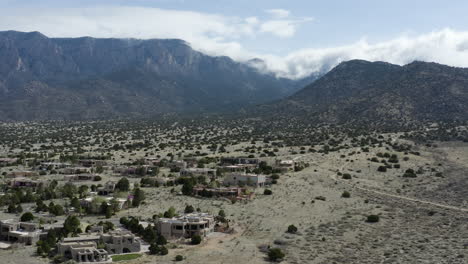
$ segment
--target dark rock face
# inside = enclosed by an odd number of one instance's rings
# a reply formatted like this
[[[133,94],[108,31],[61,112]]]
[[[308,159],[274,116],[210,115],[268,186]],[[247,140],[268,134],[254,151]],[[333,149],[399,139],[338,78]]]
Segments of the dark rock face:
[[[212,57],[193,50],[182,40],[97,39],[88,37],[78,38],[49,38],[37,32],[25,33],[12,31],[0,32],[0,120],[78,119],[132,117],[149,117],[167,113],[178,113],[200,111],[224,111],[251,104],[262,103],[289,95],[297,89],[297,82],[261,73],[249,65],[236,62],[227,57]]]
[[[468,69],[450,67],[434,63],[414,62],[404,66],[400,66],[382,62],[371,62],[359,60],[353,60],[340,64],[322,77],[291,96],[274,104],[268,104],[261,107],[263,113],[271,113],[287,115],[301,115],[318,122],[337,123],[346,123],[353,122],[381,124],[406,123],[425,121],[468,121]]]

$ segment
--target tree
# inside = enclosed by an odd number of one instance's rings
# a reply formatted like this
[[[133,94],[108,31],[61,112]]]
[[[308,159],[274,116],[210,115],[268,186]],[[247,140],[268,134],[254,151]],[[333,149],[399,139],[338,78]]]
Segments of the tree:
[[[34,215],[30,212],[27,212],[23,214],[20,219],[21,222],[28,222],[33,220],[34,219]]]
[[[348,173],[344,173],[342,177],[344,179],[352,179],[352,176]]]
[[[67,198],[71,199],[76,195],[77,191],[77,187],[73,184],[69,182],[62,187],[62,195],[65,197],[69,197]]]
[[[16,207],[16,212],[18,213],[22,213],[23,212],[23,208],[22,208],[21,204],[17,204],[19,205]]]
[[[170,207],[164,214],[164,217],[167,218],[173,218],[175,215],[175,209],[174,207]]]
[[[193,206],[191,205],[187,205],[184,210],[184,213],[189,214],[189,213],[193,213],[195,210]]]
[[[64,211],[63,207],[60,205],[59,204],[55,205],[49,206],[49,212],[54,215],[57,216],[64,215],[65,212]]]
[[[282,260],[285,256],[285,255],[280,248],[270,248],[268,252],[268,257],[270,261],[277,261]]]
[[[167,243],[167,241],[165,237],[161,235],[159,235],[156,240],[156,244],[159,245],[166,245]]]
[[[122,178],[118,181],[116,185],[116,189],[120,190],[121,191],[129,191],[130,188],[130,184],[127,178],[124,177]]]
[[[145,199],[145,196],[144,191],[139,188],[135,188],[134,192],[134,196],[132,202],[132,206],[137,207],[139,206],[141,202]]]
[[[379,222],[380,218],[378,215],[370,215],[368,216],[366,221],[370,223],[374,223]]]
[[[191,244],[193,245],[197,245],[201,243],[202,239],[203,238],[199,235],[196,235],[192,236],[191,240]]]
[[[71,201],[70,205],[77,210],[81,207],[81,205],[79,199],[76,197],[74,197]]]
[[[297,233],[298,229],[297,227],[293,225],[289,225],[287,229],[287,232],[290,233],[294,234]]]
[[[182,187],[182,194],[185,195],[192,195],[193,191],[194,184],[193,181],[189,180],[185,182]]]
[[[349,192],[348,191],[344,191],[341,196],[344,198],[350,198],[351,196]]]
[[[184,259],[182,255],[177,255],[176,254],[175,261],[182,261]]]
[[[81,185],[78,189],[78,191],[80,198],[84,198],[88,192],[89,188],[87,185]]]
[[[264,191],[264,195],[272,195],[272,191],[269,189],[265,189]]]
[[[165,246],[161,246],[160,249],[160,255],[167,255],[169,253],[167,248]]]
[[[385,166],[379,166],[377,170],[377,171],[382,172],[386,172],[387,171],[387,167]]]
[[[154,243],[152,243],[149,248],[149,251],[151,255],[155,255],[159,253],[160,251],[160,249],[158,245]]]
[[[81,223],[80,223],[79,219],[75,216],[68,216],[65,221],[63,230],[65,235],[67,235],[71,233],[74,234],[78,233],[77,230],[78,232]]]

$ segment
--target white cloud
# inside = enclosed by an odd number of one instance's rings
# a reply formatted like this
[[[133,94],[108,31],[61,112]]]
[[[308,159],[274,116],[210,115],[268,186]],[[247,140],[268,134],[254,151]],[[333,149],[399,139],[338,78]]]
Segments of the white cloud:
[[[281,9],[269,9],[264,11],[268,13],[271,15],[275,18],[278,19],[282,19],[286,18],[290,16],[290,12],[289,10]]]
[[[301,24],[313,20],[310,18],[304,18],[306,19],[292,20],[270,20],[265,22],[261,24],[260,29],[261,33],[262,32],[270,33],[278,37],[284,38],[288,38],[294,36],[296,32],[297,27]]]
[[[387,41],[371,44],[364,39],[360,40],[355,43],[348,45],[336,47],[319,49],[305,49],[293,52],[283,57],[268,55],[258,56],[264,60],[268,70],[274,72],[279,76],[294,78],[304,77],[314,72],[321,71],[326,71],[343,61],[354,59],[362,59],[372,61],[384,61],[396,64],[403,65],[418,60],[436,62],[449,65],[461,67],[468,67],[468,31],[457,31],[450,29],[444,29],[417,36],[403,36]]]
[[[139,38],[143,39],[156,38],[179,38],[191,43],[192,47],[212,55],[228,55],[238,58],[245,58],[250,54],[242,48],[239,39],[255,36],[258,32],[259,19],[255,17],[243,18],[196,12],[142,7],[115,7],[103,6],[88,8],[58,8],[12,9],[4,8],[0,9],[0,30],[39,31],[50,37],[75,37],[86,36],[106,38],[112,37],[119,38]]]

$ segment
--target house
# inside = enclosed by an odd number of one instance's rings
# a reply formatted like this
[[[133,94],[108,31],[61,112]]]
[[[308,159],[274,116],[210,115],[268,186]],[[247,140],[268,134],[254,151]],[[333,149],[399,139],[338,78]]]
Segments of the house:
[[[252,192],[248,193],[246,188],[238,187],[231,187],[211,188],[207,188],[203,186],[197,186],[193,188],[193,195],[196,196],[207,197],[211,197],[226,198],[232,200],[248,200],[252,199],[255,194],[256,193]]]
[[[101,240],[105,245],[106,251],[112,254],[118,254],[134,252],[141,252],[141,241],[134,235],[128,231],[112,231],[108,233],[101,235]]]
[[[154,170],[157,170],[157,168],[153,167],[148,166],[150,165],[142,165],[140,166],[129,166],[117,167],[113,167],[113,172],[116,173],[123,175],[121,176],[135,175],[140,176],[144,176],[148,174],[152,174]]]
[[[204,168],[185,168],[187,169],[182,169],[180,172],[180,176],[183,177],[195,177],[204,176],[208,178],[215,178],[217,174],[215,173],[217,173],[216,169]]]
[[[94,181],[97,175],[89,174],[73,174],[71,175],[64,175],[64,181],[68,181],[72,182],[79,181]]]
[[[170,218],[161,218],[157,220],[156,226],[158,233],[168,239],[190,238],[195,235],[199,235],[203,237],[214,231],[214,217],[208,214],[204,213],[192,213],[190,214],[186,214],[178,217]]]
[[[118,254],[136,252],[140,252],[142,248],[141,240],[128,231],[113,231],[109,233],[97,235],[86,235],[77,237],[63,238],[61,242],[57,243],[57,250],[58,254],[78,262],[107,262],[109,254]],[[104,248],[98,248],[98,245],[103,245]]]
[[[12,188],[28,188],[33,190],[34,192],[37,188],[42,182],[34,180],[27,178],[19,177],[21,178],[15,178],[9,181],[9,186]]]
[[[73,237],[67,238],[63,238],[61,242],[57,243],[57,250],[58,254],[75,261],[80,263],[83,262],[103,262],[108,260],[108,252],[103,249],[98,249],[97,246],[100,241],[100,236],[94,235],[89,235],[85,236]]]
[[[172,160],[174,161],[169,162],[168,167],[172,169],[180,170],[184,169],[188,167],[188,165],[186,161],[176,160]]]
[[[291,171],[295,169],[295,166],[296,164],[294,160],[276,160],[275,162],[276,168],[282,171]]]
[[[14,171],[9,173],[4,177],[9,178],[16,178],[33,177],[37,177],[39,176],[38,172],[32,171]]]
[[[19,160],[16,158],[0,158],[0,166],[8,166],[13,165]]]
[[[78,163],[81,166],[89,168],[96,167],[102,167],[107,165],[107,162],[104,160],[100,160],[88,159],[86,160],[79,160]]]
[[[63,174],[88,174],[92,173],[92,168],[86,167],[70,167],[61,169],[60,168],[60,172]]]
[[[222,158],[221,159],[221,164],[226,165],[233,165],[244,164],[257,165],[260,163],[259,159],[254,158],[236,157],[224,157]]]
[[[21,243],[28,245],[33,245],[40,240],[40,237],[44,230],[39,229],[37,225],[33,223],[16,222],[12,219],[0,221],[0,239],[5,241]]]
[[[225,176],[223,183],[228,186],[237,185],[246,185],[256,187],[262,187],[265,185],[266,181],[266,176],[264,175],[258,174],[236,173],[230,173]]]
[[[131,200],[129,196],[129,199],[108,197],[100,198],[97,199],[101,199],[102,202],[97,203],[95,201],[93,205],[93,200],[98,198],[96,197],[88,197],[80,200],[80,205],[84,208],[88,208],[94,213],[99,213],[101,209],[101,205],[103,201],[104,202],[106,202],[109,206],[113,200],[115,201],[117,205],[117,209],[121,210],[127,208],[132,199]]]
[[[250,164],[239,164],[235,165],[228,165],[220,166],[220,167],[223,171],[230,172],[244,172],[249,169],[253,169],[257,166],[256,165]]]
[[[108,195],[114,192],[116,187],[116,185],[117,183],[113,181],[109,181],[105,183],[104,186],[100,187],[97,188],[98,195]]]
[[[38,168],[40,170],[56,170],[66,168],[71,166],[71,164],[58,162],[42,162]]]

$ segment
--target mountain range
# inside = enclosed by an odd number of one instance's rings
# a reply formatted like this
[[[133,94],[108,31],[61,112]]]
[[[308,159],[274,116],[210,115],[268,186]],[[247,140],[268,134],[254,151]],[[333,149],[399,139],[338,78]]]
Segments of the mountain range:
[[[273,74],[263,73],[248,63],[238,63],[227,57],[217,57],[209,56],[194,50],[185,41],[173,39],[153,39],[149,40],[127,39],[99,39],[87,37],[77,38],[49,38],[38,32],[28,32],[5,31],[0,33],[0,120],[84,119],[135,117],[150,117],[168,113],[189,113],[233,110],[243,106],[262,103],[285,97],[302,88],[303,82],[281,78],[276,78]]]
[[[222,112],[241,113],[245,117],[256,116],[274,118],[283,117],[288,118],[301,117],[305,122],[387,124],[406,124],[429,121],[468,121],[468,69],[418,61],[402,66],[381,62],[354,60],[343,62],[324,74],[315,74],[300,80],[277,78],[274,74],[261,71],[255,66],[263,63],[258,58],[242,64],[227,57],[213,57],[194,50],[184,40],[168,39],[99,39],[87,37],[77,38],[49,38],[38,32],[30,32],[0,31],[0,121],[60,119],[71,120],[155,117],[170,113],[185,114]]]

